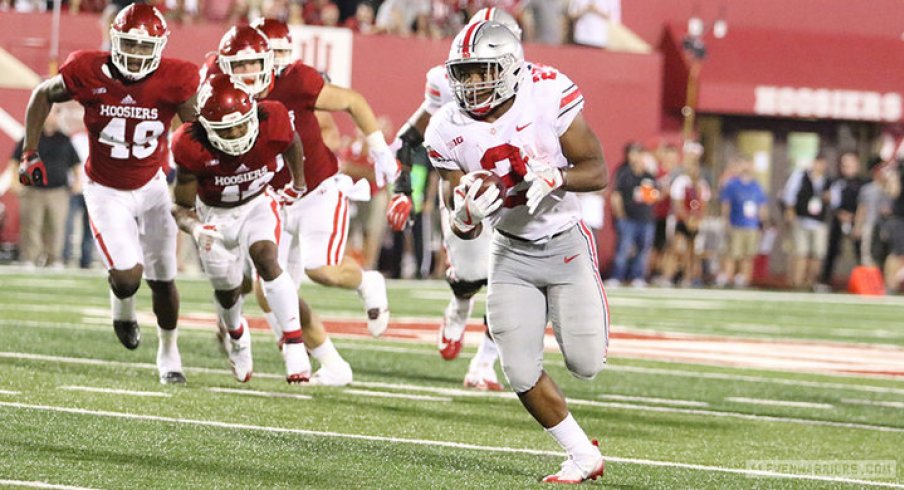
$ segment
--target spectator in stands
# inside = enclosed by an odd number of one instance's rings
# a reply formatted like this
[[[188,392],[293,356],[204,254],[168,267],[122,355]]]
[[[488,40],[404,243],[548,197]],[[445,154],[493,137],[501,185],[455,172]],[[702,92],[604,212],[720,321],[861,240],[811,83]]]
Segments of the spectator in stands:
[[[528,19],[522,19],[522,25],[525,29],[525,36],[528,40],[539,43],[555,45],[562,44],[565,37],[565,28],[566,24],[565,13],[562,0],[549,0],[545,1],[530,1],[521,6]]]
[[[671,284],[670,278],[663,277],[663,270],[672,267],[671,263],[674,259],[670,254],[672,233],[668,224],[672,209],[672,203],[669,197],[673,179],[682,173],[680,163],[681,155],[676,145],[668,144],[660,144],[656,151],[657,171],[657,187],[660,192],[660,199],[654,206],[653,211],[655,222],[655,229],[654,242],[649,261],[650,275],[654,277],[653,282],[660,286],[667,286]]]
[[[628,154],[628,168],[618,171],[615,189],[611,196],[611,201],[613,217],[616,221],[617,233],[617,246],[613,274],[607,282],[608,286],[616,286],[629,281],[633,287],[646,287],[646,282],[644,276],[647,269],[647,262],[653,241],[655,229],[652,212],[652,207],[659,197],[659,192],[655,184],[655,176],[648,170],[643,151],[638,150],[637,145],[629,145]]]
[[[343,25],[352,30],[364,34],[370,34],[374,29],[374,7],[368,2],[365,1],[358,4],[355,11],[355,15],[346,19]]]
[[[429,31],[430,0],[385,0],[378,9],[376,19],[376,32],[407,36],[414,32],[425,36]]]
[[[796,288],[817,288],[815,283],[819,269],[826,253],[827,245],[827,228],[825,221],[827,212],[829,180],[827,176],[827,161],[824,155],[818,154],[808,168],[793,172],[786,183],[782,196],[785,220],[791,231],[795,246],[795,255],[792,270],[792,285]]]
[[[892,208],[892,214],[887,224],[887,231],[889,238],[889,255],[886,260],[884,270],[887,288],[890,294],[900,292],[901,286],[904,281],[904,161],[899,161],[896,169],[889,171],[888,179],[896,180],[898,184],[894,187],[892,196],[894,200]]]
[[[568,7],[568,15],[573,24],[572,35],[575,44],[603,48],[608,47],[609,23],[620,23],[621,17],[620,0],[571,0]]]
[[[893,178],[893,168],[879,157],[875,157],[869,161],[869,170],[872,180],[861,188],[858,198],[858,205],[854,223],[853,235],[860,238],[861,242],[859,253],[861,264],[868,266],[880,266],[884,261],[886,254],[881,232],[892,211],[893,197],[899,193],[899,182]]]
[[[860,158],[855,152],[846,152],[841,155],[839,169],[840,177],[833,182],[829,188],[829,199],[831,218],[831,224],[829,228],[828,246],[820,278],[821,283],[827,285],[831,284],[836,259],[841,251],[843,240],[851,241],[854,251],[860,251],[860,236],[852,233],[861,188],[866,184],[866,180],[860,175]],[[859,264],[859,253],[855,254]]]
[[[727,182],[721,192],[722,214],[724,226],[729,235],[729,250],[724,269],[716,283],[723,286],[732,282],[737,287],[745,287],[751,283],[753,260],[759,249],[760,227],[768,220],[767,196],[754,176],[752,159],[747,155],[738,156],[734,167],[739,174]]]
[[[20,215],[21,228],[20,259],[27,266],[44,265],[50,267],[63,267],[60,258],[63,246],[65,221],[69,206],[69,178],[78,179],[77,174],[72,174],[71,170],[80,163],[79,157],[68,136],[61,131],[58,122],[60,108],[54,107],[47,117],[38,145],[38,152],[46,167],[46,185],[38,186],[26,186],[21,189],[20,200],[21,204]],[[18,168],[22,155],[22,140],[17,143],[9,164]],[[75,184],[80,187],[80,181]]]

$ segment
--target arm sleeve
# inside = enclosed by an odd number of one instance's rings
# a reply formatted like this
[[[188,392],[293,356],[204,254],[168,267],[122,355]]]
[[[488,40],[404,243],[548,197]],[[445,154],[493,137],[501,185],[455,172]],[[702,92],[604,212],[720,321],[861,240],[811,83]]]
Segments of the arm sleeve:
[[[177,86],[178,94],[178,99],[180,103],[189,100],[197,92],[201,77],[201,73],[195,64],[185,61],[184,64],[180,69],[180,82]]]
[[[59,71],[67,90],[73,97],[76,101],[81,101],[86,89],[86,82],[83,78],[83,74],[85,70],[81,68],[85,55],[80,51],[76,51],[69,55]]]
[[[266,101],[261,104],[267,115],[268,135],[273,145],[281,153],[287,150],[291,145],[294,140],[295,132],[287,109],[280,103],[273,101]]]
[[[435,67],[427,72],[424,97],[424,100],[421,106],[431,116],[443,106],[443,89],[450,90],[448,87],[443,87],[439,85],[440,82],[447,83],[445,79],[445,71],[440,69],[440,67]]]
[[[290,84],[295,88],[293,94],[305,107],[314,108],[316,101],[326,82],[319,72],[309,66],[296,62],[288,67],[281,77],[286,77],[286,82]]]
[[[558,102],[558,110],[555,122],[555,128],[558,136],[561,136],[569,128],[576,117],[583,110],[584,102],[584,98],[580,89],[569,77],[557,71],[554,79],[557,88],[556,95]]]
[[[441,122],[441,117],[432,119],[425,132],[424,139],[424,145],[427,151],[427,156],[434,168],[449,170],[461,170],[462,168],[447,152],[443,138],[437,127]]]

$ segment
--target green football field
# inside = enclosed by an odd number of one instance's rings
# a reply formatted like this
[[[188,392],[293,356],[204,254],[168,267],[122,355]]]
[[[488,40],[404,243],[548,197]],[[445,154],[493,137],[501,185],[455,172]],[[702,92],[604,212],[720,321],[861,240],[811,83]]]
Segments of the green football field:
[[[355,371],[355,383],[343,388],[288,386],[283,379],[283,364],[269,331],[254,331],[255,376],[247,385],[235,382],[215,341],[209,285],[202,279],[178,279],[185,322],[178,339],[189,384],[175,387],[159,385],[154,364],[156,345],[153,324],[144,320],[142,345],[134,352],[119,346],[109,320],[104,274],[53,273],[0,269],[0,485],[47,488],[539,488],[538,478],[557,470],[563,456],[556,443],[537,426],[511,393],[481,393],[460,386],[475,345],[468,345],[458,360],[443,362],[431,341],[449,292],[444,283],[399,281],[389,284],[393,319],[387,338],[371,339],[345,329],[333,339]],[[609,366],[593,382],[578,381],[567,373],[559,353],[547,353],[547,369],[568,396],[572,412],[591,437],[598,438],[607,461],[605,478],[587,485],[610,488],[904,488],[904,299],[866,299],[844,295],[808,295],[734,291],[617,289],[609,292],[613,330]],[[363,318],[355,293],[304,286],[301,293],[326,320]],[[137,303],[144,319],[150,310],[148,288],[143,285]],[[248,317],[261,316],[252,299],[245,303]]]

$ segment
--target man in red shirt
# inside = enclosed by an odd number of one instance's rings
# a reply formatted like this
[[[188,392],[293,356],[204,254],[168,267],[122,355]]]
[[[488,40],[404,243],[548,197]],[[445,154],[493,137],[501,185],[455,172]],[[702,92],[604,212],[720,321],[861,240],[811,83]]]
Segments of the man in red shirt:
[[[110,30],[111,52],[79,51],[72,54],[60,69],[60,74],[42,83],[33,91],[26,114],[26,132],[19,178],[25,186],[46,184],[46,173],[36,149],[42,126],[53,104],[74,99],[85,108],[84,121],[90,136],[84,195],[91,225],[101,257],[108,272],[114,329],[121,343],[129,349],[138,348],[140,332],[136,319],[134,297],[143,275],[152,291],[153,310],[157,318],[159,342],[157,364],[161,383],[184,383],[176,333],[179,299],[175,284],[177,227],[169,213],[170,199],[164,170],[168,163],[168,126],[176,113],[183,120],[193,120],[193,97],[198,84],[198,70],[193,63],[161,57],[169,32],[163,16],[153,6],[133,3],[118,14]]]
[[[242,316],[242,278],[250,275],[249,260],[262,281],[262,289],[277,319],[282,334],[281,345],[289,384],[309,381],[311,367],[302,339],[299,308],[295,285],[278,263],[278,245],[282,224],[278,199],[269,185],[277,170],[280,157],[291,173],[289,187],[297,195],[304,195],[305,187],[301,141],[291,125],[289,113],[278,101],[262,101],[259,106],[246,86],[221,73],[208,79],[200,89],[198,97],[198,121],[184,124],[174,135],[173,154],[178,169],[173,213],[180,228],[195,237],[204,271],[214,288],[219,328],[235,377],[241,382],[247,382],[252,375],[251,340],[246,321]]]

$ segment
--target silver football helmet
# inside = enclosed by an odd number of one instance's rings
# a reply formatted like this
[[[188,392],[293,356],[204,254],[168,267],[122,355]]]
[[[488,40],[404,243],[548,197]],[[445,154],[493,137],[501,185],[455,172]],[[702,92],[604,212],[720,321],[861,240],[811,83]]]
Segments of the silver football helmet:
[[[460,107],[475,116],[484,115],[516,94],[524,63],[523,49],[520,41],[510,29],[495,21],[481,21],[467,26],[455,37],[445,65],[452,90]]]
[[[490,7],[480,9],[472,16],[468,22],[468,24],[475,23],[481,21],[487,21],[491,20],[499,23],[503,25],[513,32],[520,41],[522,38],[522,30],[515,18],[509,13],[502,9],[494,7]]]

